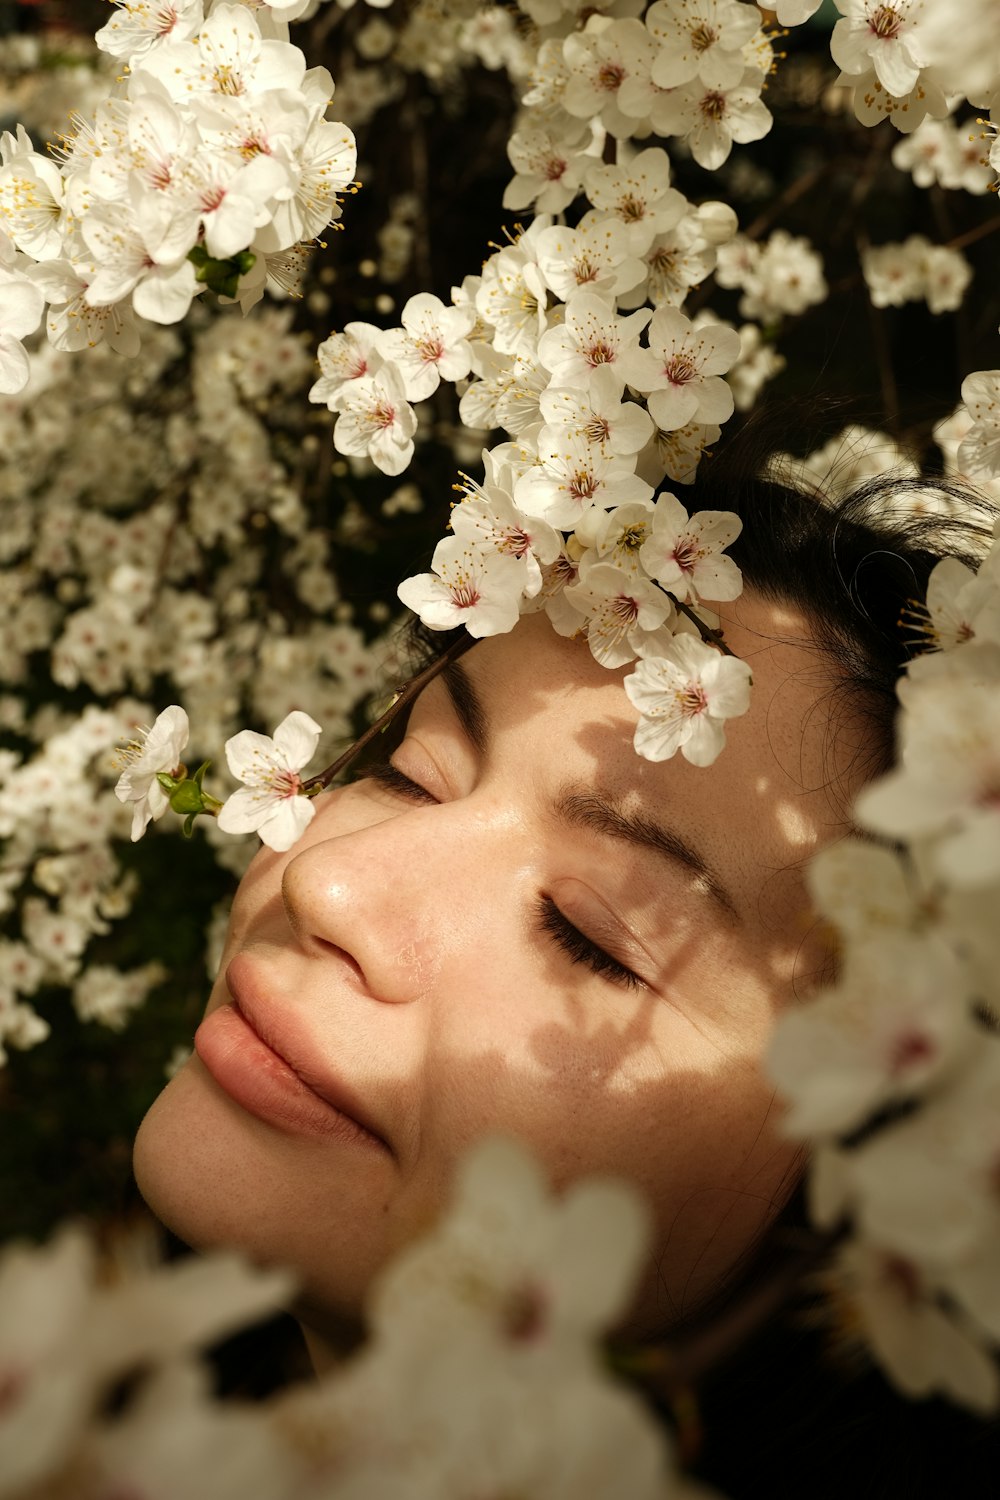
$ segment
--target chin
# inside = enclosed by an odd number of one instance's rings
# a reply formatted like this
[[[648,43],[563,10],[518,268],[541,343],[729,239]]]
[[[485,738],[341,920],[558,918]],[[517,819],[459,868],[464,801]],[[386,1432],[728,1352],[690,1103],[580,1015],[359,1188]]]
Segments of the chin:
[[[391,1254],[391,1216],[380,1184],[338,1168],[336,1161],[317,1160],[311,1151],[248,1115],[217,1088],[196,1056],[171,1080],[144,1117],[133,1147],[133,1168],[139,1191],[154,1215],[173,1233],[197,1251],[222,1248],[241,1250],[253,1263],[288,1267],[299,1274],[299,1299],[315,1325],[325,1317],[332,1327],[352,1326],[359,1319],[371,1277]]]

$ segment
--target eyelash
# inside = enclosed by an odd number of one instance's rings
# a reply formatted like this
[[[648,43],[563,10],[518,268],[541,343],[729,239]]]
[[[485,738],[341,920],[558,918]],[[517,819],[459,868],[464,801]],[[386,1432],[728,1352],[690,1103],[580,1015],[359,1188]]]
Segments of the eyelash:
[[[644,982],[632,971],[601,948],[573,925],[550,897],[541,896],[536,905],[536,915],[540,928],[556,942],[573,963],[582,963],[596,975],[627,989],[645,988]]]
[[[644,983],[633,971],[606,952],[573,925],[550,897],[540,896],[536,905],[535,914],[539,929],[556,943],[574,964],[582,963],[596,975],[627,989],[645,988]],[[387,761],[369,766],[366,776],[387,790],[421,803],[436,804],[438,799]]]

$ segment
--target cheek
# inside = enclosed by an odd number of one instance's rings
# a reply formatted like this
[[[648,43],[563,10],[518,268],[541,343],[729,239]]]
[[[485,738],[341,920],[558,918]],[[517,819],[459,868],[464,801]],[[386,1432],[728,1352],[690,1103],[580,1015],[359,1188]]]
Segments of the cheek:
[[[662,1326],[692,1311],[716,1290],[781,1209],[800,1172],[798,1147],[780,1138],[772,1091],[761,1071],[756,1034],[740,1054],[724,1055],[684,1020],[653,1014],[659,1000],[635,1006],[625,1025],[593,1024],[586,1033],[580,1017],[575,1031],[564,1023],[536,1028],[523,1048],[508,1047],[502,1070],[479,1069],[471,1088],[453,1093],[452,1108],[466,1108],[463,1123],[470,1138],[491,1130],[515,1132],[542,1160],[557,1188],[591,1174],[622,1176],[638,1185],[653,1209],[655,1228],[649,1270],[639,1296],[639,1323],[644,1328]]]

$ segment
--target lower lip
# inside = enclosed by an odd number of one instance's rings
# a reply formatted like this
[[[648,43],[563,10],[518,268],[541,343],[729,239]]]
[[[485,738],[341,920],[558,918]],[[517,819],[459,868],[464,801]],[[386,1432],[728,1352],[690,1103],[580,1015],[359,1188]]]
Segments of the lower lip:
[[[292,1134],[337,1139],[385,1149],[377,1137],[315,1093],[280,1056],[264,1043],[233,1003],[221,1005],[203,1020],[194,1036],[195,1052],[224,1093],[255,1117]]]

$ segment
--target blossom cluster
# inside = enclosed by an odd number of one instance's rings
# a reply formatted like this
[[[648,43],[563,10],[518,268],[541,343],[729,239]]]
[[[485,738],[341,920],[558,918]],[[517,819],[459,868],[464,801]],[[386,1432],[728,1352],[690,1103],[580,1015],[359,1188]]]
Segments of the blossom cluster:
[[[724,718],[745,710],[747,680],[733,661],[712,662],[713,645],[674,639],[692,628],[711,639],[696,605],[733,599],[739,585],[710,581],[702,548],[717,556],[733,522],[689,516],[675,495],[653,495],[665,480],[686,484],[737,404],[748,408],[781,359],[754,357],[766,345],[761,333],[823,301],[828,294],[822,259],[806,239],[777,229],[764,243],[737,233],[736,216],[724,202],[691,202],[674,186],[668,144],[717,171],[737,144],[760,139],[772,124],[762,96],[776,53],[757,7],[737,0],[658,0],[643,13],[615,3],[589,8],[524,0],[536,43],[527,67],[522,49],[504,61],[522,100],[508,149],[514,172],[503,206],[536,216],[453,290],[450,305],[426,291],[409,298],[396,329],[351,322],[320,346],[321,375],[310,396],[335,412],[334,447],[396,475],[412,459],[419,404],[447,380],[459,386],[461,420],[473,428],[502,429],[508,439],[484,454],[485,480],[468,482],[428,573],[404,583],[399,596],[434,629],[465,625],[475,636],[509,630],[522,612],[544,608],[562,634],[586,636],[597,659],[615,667],[639,660],[630,691],[643,710],[635,747],[655,759],[681,752],[707,764],[724,745]],[[920,32],[921,7],[846,0],[831,39],[833,57],[863,119],[862,96],[893,89],[890,119],[907,129],[941,108],[926,102],[935,89],[989,105],[992,79],[972,98],[946,28]],[[972,272],[961,252],[915,235],[904,245],[866,250],[862,271],[876,307],[920,299],[935,313],[959,307]],[[741,290],[740,314],[751,320],[739,333],[704,309],[686,316],[689,294],[711,273],[719,286]],[[981,190],[983,168],[940,136],[953,182]],[[817,6],[788,0],[777,16],[786,27],[806,21]],[[660,567],[651,537],[669,514]],[[702,586],[693,583],[689,561],[702,558]]]
[[[912,623],[927,644],[900,682],[899,765],[860,793],[854,816],[875,841],[850,836],[813,859],[809,879],[816,909],[839,933],[840,967],[838,981],[780,1023],[770,1051],[770,1071],[786,1102],[788,1133],[811,1145],[810,1193],[812,1218],[821,1228],[847,1227],[828,1277],[836,1300],[849,1306],[876,1357],[900,1387],[914,1397],[939,1392],[984,1412],[1000,1407],[997,1351],[1000,1346],[1000,1219],[995,1196],[1000,1152],[1000,958],[995,917],[1000,899],[1000,817],[996,808],[1000,756],[1000,539],[976,572],[953,557],[938,563]]]
[[[362,1352],[316,1383],[296,1385],[253,1407],[216,1398],[200,1349],[285,1304],[295,1287],[286,1272],[252,1270],[233,1255],[214,1252],[173,1265],[157,1265],[143,1245],[123,1246],[110,1284],[88,1235],[67,1228],[42,1248],[13,1247],[0,1256],[0,1371],[5,1397],[0,1416],[0,1500],[52,1493],[183,1494],[199,1500],[350,1500],[370,1494],[446,1497],[491,1492],[574,1497],[578,1500],[696,1500],[707,1493],[679,1475],[671,1438],[638,1396],[601,1367],[597,1340],[626,1310],[647,1250],[647,1218],[635,1191],[612,1181],[577,1182],[561,1199],[552,1196],[541,1172],[522,1148],[498,1138],[480,1144],[464,1161],[452,1204],[426,1237],[401,1251],[377,1281],[369,1310],[370,1337]],[[128,1398],[109,1404],[107,1395],[127,1376]]]
[[[64,352],[91,347],[105,340],[124,355],[137,352],[140,321],[171,325],[186,317],[194,298],[208,287],[247,306],[260,297],[268,275],[287,275],[288,261],[340,217],[340,196],[353,182],[357,149],[350,129],[326,118],[334,84],[326,68],[307,68],[302,51],[288,41],[285,19],[303,7],[277,3],[259,11],[242,4],[181,0],[175,5],[117,0],[114,13],[97,35],[97,44],[128,69],[123,80],[87,119],[77,115],[56,159],[37,150],[23,127],[0,138],[0,392],[15,393],[26,385],[29,369],[21,341],[45,320],[50,342]]]

